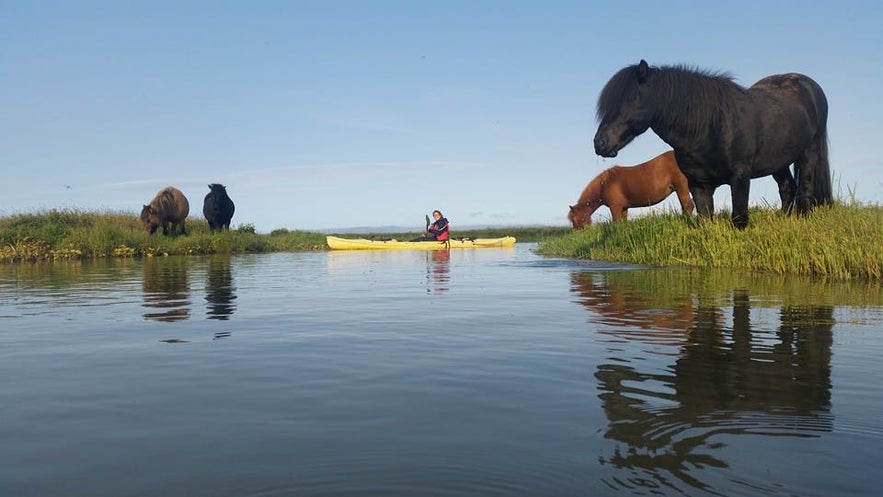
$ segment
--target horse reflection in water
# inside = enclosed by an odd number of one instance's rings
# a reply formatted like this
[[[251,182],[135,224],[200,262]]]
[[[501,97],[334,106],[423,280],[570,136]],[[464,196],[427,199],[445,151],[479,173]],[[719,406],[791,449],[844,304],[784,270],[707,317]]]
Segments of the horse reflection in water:
[[[231,268],[231,257],[227,255],[215,255],[210,258],[206,281],[206,288],[205,299],[207,303],[207,319],[227,320],[232,315],[236,308],[235,302],[236,297]]]
[[[580,297],[579,302],[594,313],[593,322],[605,325],[599,332],[616,338],[624,328],[629,331],[619,339],[631,340],[642,336],[645,340],[664,345],[679,345],[684,342],[687,330],[692,326],[695,314],[692,296],[688,293],[676,291],[672,292],[660,291],[647,293],[646,288],[661,287],[666,288],[667,281],[665,272],[648,272],[638,283],[630,278],[617,277],[620,273],[601,273],[577,272],[572,275],[573,289]]]
[[[144,272],[142,286],[144,298],[143,306],[149,310],[143,315],[146,319],[169,322],[185,320],[189,318],[190,293],[186,263],[186,257],[169,257],[144,259]]]
[[[444,292],[449,289],[450,273],[450,250],[427,250],[427,293],[437,292],[438,293]]]
[[[598,274],[573,273],[573,291],[580,296],[578,301],[594,315],[590,321],[602,324],[615,339],[608,362],[600,364],[596,372],[602,405],[610,423],[604,437],[616,442],[613,451],[600,457],[601,463],[615,468],[616,476],[604,481],[615,488],[657,490],[666,487],[688,495],[692,489],[714,491],[708,480],[720,480],[708,472],[728,467],[720,437],[743,436],[814,437],[833,428],[830,410],[830,388],[833,306],[791,304],[779,306],[777,328],[752,324],[752,315],[775,313],[775,309],[753,307],[748,290],[725,290],[721,299],[691,293],[702,285],[690,284],[691,274],[679,271],[624,271]],[[653,360],[634,360],[628,345],[651,346],[655,358],[673,356],[673,363],[660,368]],[[672,349],[667,353],[658,353],[663,348]]]

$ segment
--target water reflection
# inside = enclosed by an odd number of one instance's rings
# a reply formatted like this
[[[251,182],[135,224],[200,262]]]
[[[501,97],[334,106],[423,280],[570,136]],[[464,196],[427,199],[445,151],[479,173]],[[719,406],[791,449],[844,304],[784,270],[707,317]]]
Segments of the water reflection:
[[[143,307],[147,309],[143,316],[147,319],[168,322],[174,322],[188,319],[190,311],[190,293],[186,261],[186,257],[171,257],[167,258],[148,258],[144,260],[142,287],[144,299]]]
[[[235,301],[237,297],[235,292],[236,288],[233,282],[231,267],[231,255],[214,255],[210,257],[206,281],[206,288],[205,299],[207,303],[207,319],[227,320],[232,315],[236,308]]]
[[[574,273],[571,278],[578,302],[592,312],[591,321],[603,324],[601,332],[610,334],[608,356],[597,368],[599,395],[609,423],[604,436],[616,442],[612,453],[601,455],[601,463],[616,469],[617,475],[604,483],[618,489],[673,489],[683,492],[695,489],[709,490],[716,478],[702,473],[729,466],[723,454],[727,436],[815,437],[834,428],[831,412],[831,351],[835,319],[833,306],[801,302],[771,303],[752,293],[750,285],[732,290],[695,286],[696,273],[667,271],[627,271],[594,274]],[[633,354],[629,346],[648,347],[654,347],[652,356]]]
[[[444,292],[449,289],[450,273],[450,250],[431,250],[427,252],[427,293],[436,292]]]
[[[649,342],[673,345],[683,345],[687,330],[692,327],[695,317],[693,297],[688,287],[672,285],[669,279],[670,275],[663,271],[648,271],[639,279],[631,278],[634,271],[597,273],[577,272],[571,274],[572,290],[580,296],[578,302],[592,312],[592,321],[602,325],[600,333],[628,340],[642,339]]]

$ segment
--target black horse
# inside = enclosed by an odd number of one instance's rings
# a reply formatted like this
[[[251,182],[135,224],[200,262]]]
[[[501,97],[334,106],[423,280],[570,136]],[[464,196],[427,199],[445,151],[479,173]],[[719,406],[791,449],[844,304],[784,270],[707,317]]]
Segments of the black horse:
[[[211,191],[205,196],[204,200],[203,213],[208,222],[211,231],[221,230],[225,229],[229,230],[229,226],[235,210],[234,202],[229,198],[224,185],[213,183],[208,185]]]
[[[679,167],[687,178],[698,213],[704,217],[712,217],[714,209],[712,196],[717,187],[726,183],[731,187],[733,224],[740,229],[748,225],[748,199],[750,179],[770,175],[778,182],[783,211],[789,212],[796,203],[797,214],[807,214],[814,206],[833,203],[828,156],[827,121],[828,103],[821,87],[809,77],[794,73],[774,75],[762,79],[747,89],[739,85],[727,73],[714,73],[677,66],[652,67],[643,60],[638,64],[623,68],[612,77],[602,90],[597,105],[597,117],[600,123],[594,139],[595,152],[602,157],[615,157],[618,151],[649,128],[674,149]],[[796,183],[789,168],[792,163],[795,167]]]

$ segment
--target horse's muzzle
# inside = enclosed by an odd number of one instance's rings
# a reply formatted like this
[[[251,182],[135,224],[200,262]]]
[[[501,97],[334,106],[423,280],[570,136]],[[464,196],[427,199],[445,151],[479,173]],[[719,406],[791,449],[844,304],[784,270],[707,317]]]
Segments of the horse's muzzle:
[[[608,142],[606,138],[600,136],[596,136],[594,140],[594,146],[595,152],[598,156],[609,158],[616,157],[618,150]]]

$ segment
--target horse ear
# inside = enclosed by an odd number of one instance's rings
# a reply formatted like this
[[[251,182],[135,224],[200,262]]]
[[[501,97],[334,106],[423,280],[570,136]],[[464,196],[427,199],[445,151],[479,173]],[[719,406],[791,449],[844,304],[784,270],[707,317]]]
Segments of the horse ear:
[[[649,72],[649,66],[647,62],[643,58],[637,66],[637,76],[639,83],[645,83]]]

